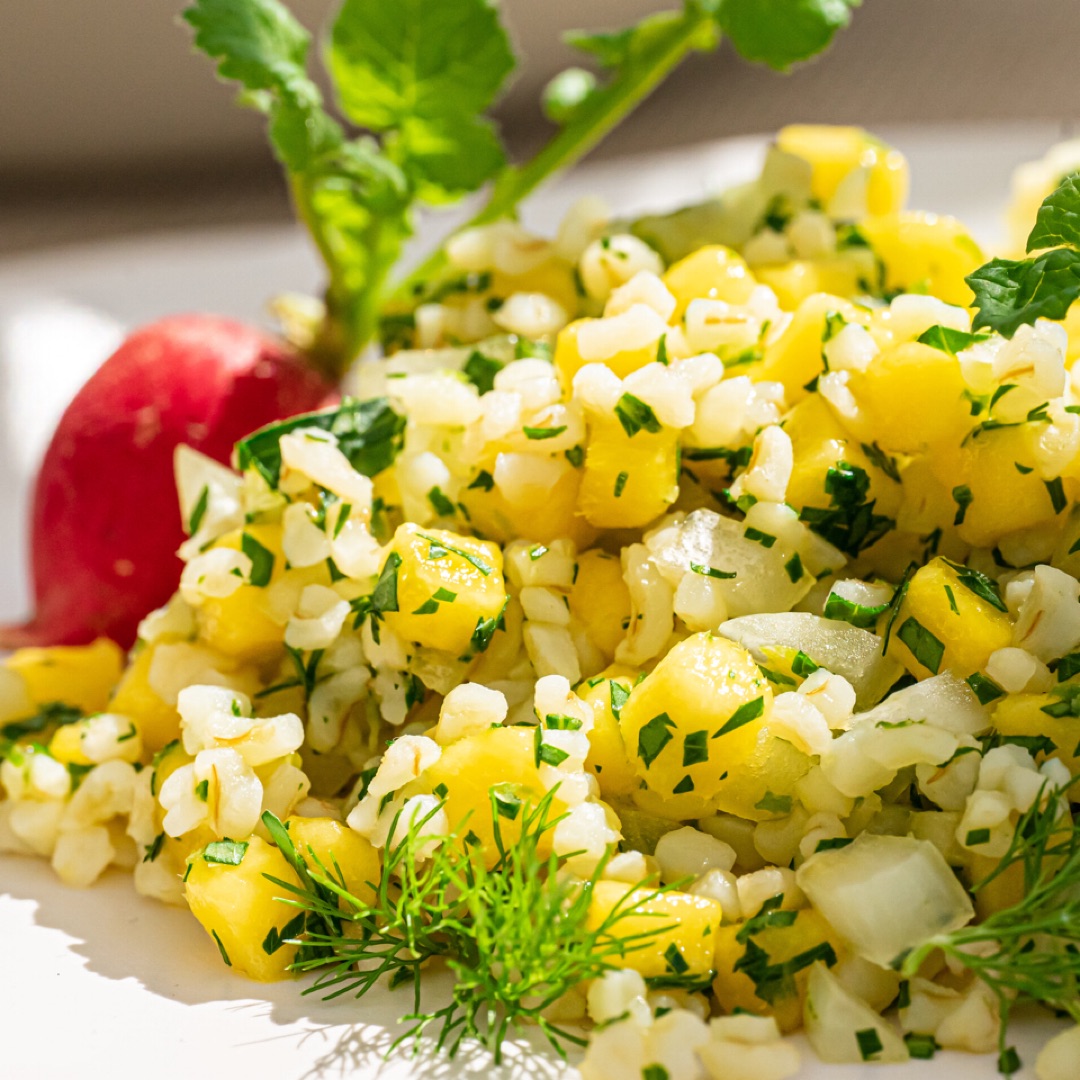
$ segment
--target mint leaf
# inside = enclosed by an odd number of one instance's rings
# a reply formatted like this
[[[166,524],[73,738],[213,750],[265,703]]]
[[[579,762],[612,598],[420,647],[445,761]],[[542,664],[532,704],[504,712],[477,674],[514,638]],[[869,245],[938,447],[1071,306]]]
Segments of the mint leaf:
[[[1029,253],[1040,249],[1060,246],[1080,247],[1080,174],[1075,173],[1064,178],[1059,185],[1043,202],[1038,212],[1036,223],[1029,236],[1026,249]]]
[[[861,0],[724,0],[717,15],[720,26],[741,56],[748,60],[763,63],[777,70],[786,71],[794,64],[810,58],[826,48],[837,31],[846,27],[850,23],[851,9],[860,5]]]
[[[965,279],[975,294],[974,305],[978,310],[973,322],[974,329],[989,328],[1010,338],[1021,325],[1034,323],[1038,318],[1063,319],[1074,301],[1080,296],[1080,251],[1060,246],[1028,260],[993,259],[975,271]]]
[[[492,124],[480,115],[491,105],[514,65],[514,57],[496,9],[485,0],[396,0],[346,0],[332,28],[329,62],[341,109],[356,125],[387,136],[387,152],[417,181],[422,199],[437,201],[475,190],[506,161]]]

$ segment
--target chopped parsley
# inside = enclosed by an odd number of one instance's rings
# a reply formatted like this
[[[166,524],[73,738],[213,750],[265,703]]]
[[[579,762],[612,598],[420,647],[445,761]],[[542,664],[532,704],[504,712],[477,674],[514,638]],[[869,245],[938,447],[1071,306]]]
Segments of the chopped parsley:
[[[665,711],[650,719],[638,732],[637,755],[644,763],[647,770],[673,738],[671,730],[677,726]]]
[[[658,433],[661,429],[661,425],[652,408],[640,399],[629,393],[624,393],[619,399],[614,408],[615,414],[627,435],[632,437],[643,429],[650,433]]]
[[[914,617],[908,617],[898,629],[897,636],[908,648],[916,660],[934,674],[939,672],[945,649],[945,645]]]
[[[541,441],[551,439],[557,437],[567,430],[567,425],[552,427],[534,427],[526,426],[522,429],[527,439],[535,441]]]
[[[220,841],[211,842],[203,849],[203,858],[205,862],[217,864],[235,866],[241,863],[247,851],[249,844],[245,841],[234,841],[227,837]]]
[[[189,535],[193,535],[197,532],[206,512],[209,502],[209,489],[208,485],[203,485],[196,503],[189,518],[188,525],[188,531]]]
[[[696,574],[715,579],[732,579],[736,577],[736,572],[732,572],[722,571],[718,569],[700,564],[692,562],[689,565],[691,571]]]
[[[269,583],[275,562],[275,555],[265,547],[253,536],[245,530],[241,537],[241,550],[251,561],[250,584],[259,587],[264,587]]]
[[[427,499],[439,517],[453,517],[455,512],[454,503],[441,490],[438,486],[433,486],[427,494]]]
[[[715,739],[729,733],[762,716],[764,712],[764,697],[758,697],[739,706],[725,724],[711,737]]]
[[[703,729],[686,735],[683,741],[683,755],[682,760],[683,768],[708,761],[709,756],[708,745],[709,734],[707,730]]]

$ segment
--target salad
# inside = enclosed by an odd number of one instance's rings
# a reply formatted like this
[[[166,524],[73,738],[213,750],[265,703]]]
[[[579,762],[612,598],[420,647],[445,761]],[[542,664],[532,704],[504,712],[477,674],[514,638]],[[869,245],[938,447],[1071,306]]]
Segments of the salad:
[[[550,238],[493,212],[449,240],[411,297],[376,309],[328,296],[325,309],[285,304],[291,332],[324,358],[380,329],[385,352],[354,369],[352,393],[331,406],[263,426],[237,442],[231,467],[182,445],[174,461],[185,538],[178,590],[142,620],[130,654],[111,641],[17,650],[0,666],[0,849],[47,857],[63,883],[88,887],[111,865],[130,870],[138,893],[188,908],[207,932],[207,956],[256,981],[304,976],[306,993],[363,996],[375,986],[402,987],[402,1040],[453,1052],[478,1038],[498,1057],[507,1037],[536,1026],[559,1054],[580,1045],[584,1080],[781,1080],[799,1071],[798,1029],[826,1063],[901,1062],[947,1049],[996,1054],[1005,1075],[1021,1067],[1007,1034],[1013,1008],[1037,1002],[1075,1021],[1038,1055],[1040,1080],[1074,1079],[1080,1047],[1080,836],[1073,820],[1080,747],[1080,406],[1069,372],[1080,348],[1069,305],[1080,295],[1080,180],[1028,171],[1041,190],[1024,257],[988,260],[958,220],[906,209],[908,170],[902,154],[859,129],[799,126],[779,131],[756,180],[677,213],[616,221],[596,199],[577,204]],[[449,997],[428,993],[428,973],[449,970]]]

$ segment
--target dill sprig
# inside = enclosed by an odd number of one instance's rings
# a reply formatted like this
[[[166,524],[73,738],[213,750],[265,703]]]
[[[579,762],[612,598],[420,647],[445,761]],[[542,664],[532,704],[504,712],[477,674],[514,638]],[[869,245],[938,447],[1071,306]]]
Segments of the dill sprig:
[[[1010,1012],[1018,1003],[1036,1003],[1067,1014],[1080,1023],[1080,826],[1070,814],[1069,791],[1080,777],[1062,787],[1044,785],[1031,808],[1019,817],[1009,847],[992,872],[971,889],[976,893],[1017,866],[1023,876],[1023,898],[1014,905],[991,914],[980,923],[932,938],[896,961],[906,976],[914,975],[928,955],[938,949],[976,975],[994,992],[999,1004],[1001,1020],[1000,1041],[1002,1072],[1014,1072],[1015,1054],[1006,1046]]]
[[[492,791],[491,808],[496,857],[490,867],[482,845],[464,823],[448,836],[435,839],[424,830],[439,808],[410,822],[401,839],[388,842],[374,900],[367,902],[349,892],[337,864],[328,869],[311,850],[297,853],[283,825],[267,813],[263,820],[302,880],[299,887],[274,879],[293,896],[281,898],[307,914],[302,953],[293,966],[295,970],[321,972],[305,993],[321,993],[328,999],[351,993],[361,998],[384,978],[393,987],[412,982],[413,1008],[401,1021],[410,1025],[392,1046],[412,1040],[415,1053],[425,1032],[436,1030],[436,1047],[453,1057],[465,1039],[477,1039],[500,1061],[504,1040],[528,1026],[537,1025],[557,1053],[565,1057],[565,1043],[584,1045],[583,1037],[548,1020],[544,1012],[572,988],[609,970],[627,953],[645,947],[671,925],[666,921],[646,931],[617,935],[617,924],[629,915],[641,916],[639,905],[666,890],[659,886],[633,899],[630,893],[597,922],[589,920],[593,887],[603,874],[606,859],[583,881],[565,872],[565,859],[551,852],[551,834],[561,817],[553,813],[553,791],[517,812],[521,833],[509,842],[502,829],[500,808]],[[422,1009],[421,973],[434,960],[443,960],[455,978],[450,1003],[428,1012]],[[397,819],[390,837],[398,836]]]

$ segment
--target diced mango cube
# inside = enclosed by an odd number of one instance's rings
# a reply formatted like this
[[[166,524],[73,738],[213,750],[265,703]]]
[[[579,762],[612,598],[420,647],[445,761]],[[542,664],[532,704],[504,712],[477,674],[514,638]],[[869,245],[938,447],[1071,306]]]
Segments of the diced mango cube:
[[[653,792],[664,797],[691,793],[706,801],[721,795],[726,783],[739,776],[756,750],[759,734],[768,721],[773,692],[749,653],[728,639],[701,632],[678,643],[663,657],[652,672],[633,689],[621,712],[620,726],[625,747],[638,775]]]
[[[803,159],[811,164],[811,191],[815,198],[825,204],[833,197],[841,183],[856,169],[865,169],[867,173],[867,213],[878,215],[894,213],[903,209],[907,196],[909,184],[909,171],[905,156],[864,130],[853,126],[810,125],[796,124],[779,129],[776,141],[779,149]]]
[[[975,431],[959,448],[950,448],[934,457],[935,472],[946,486],[951,485],[956,513],[956,529],[961,539],[972,546],[993,548],[1004,535],[1017,531],[1050,525],[1058,517],[1049,488],[1037,472],[1031,440],[1038,435],[1030,430],[1032,424]],[[1066,481],[1066,495],[1072,481]]]
[[[635,769],[627,754],[621,733],[618,718],[613,710],[613,701],[621,702],[633,686],[637,674],[630,669],[617,665],[608,669],[578,688],[578,694],[593,708],[594,724],[589,734],[590,749],[585,763],[586,769],[595,775],[602,795],[607,799],[630,795],[638,788],[639,782]]]
[[[471,638],[481,622],[499,619],[507,600],[502,570],[502,554],[498,545],[438,529],[427,530],[407,522],[397,529],[388,559],[400,559],[396,572],[396,609],[385,613],[386,625],[402,639],[461,656],[469,650]]]
[[[1062,712],[1062,698],[1052,694],[1038,694],[1020,693],[1001,698],[993,704],[992,720],[994,729],[1004,736],[1021,736],[1035,739],[1045,735],[1056,747],[1050,755],[1062,761],[1074,775],[1080,775],[1080,718],[1070,715],[1053,715]]]
[[[800,1028],[810,963],[800,966],[789,979],[762,979],[759,984],[743,969],[736,970],[736,966],[747,954],[750,941],[767,955],[767,965],[778,967],[794,959],[831,948],[834,956],[841,955],[842,946],[830,925],[814,909],[801,909],[789,925],[765,926],[743,943],[737,939],[745,924],[722,926],[716,935],[715,978],[712,988],[721,1007],[727,1014],[739,1009],[760,1015],[774,1015],[782,1031],[789,1032]]]
[[[632,436],[627,435],[617,420],[596,420],[591,428],[579,498],[579,510],[589,523],[599,528],[633,528],[643,526],[661,515],[678,498],[678,432],[664,428],[655,433],[639,430]]]
[[[594,549],[578,555],[576,574],[569,597],[570,613],[583,624],[591,642],[611,661],[616,648],[625,636],[631,609],[629,591],[623,578],[621,562],[618,557],[600,549]]]
[[[575,375],[586,363],[593,362],[582,357],[578,343],[578,335],[582,326],[594,320],[580,319],[567,325],[557,335],[553,359],[555,369],[564,392],[569,393]],[[622,378],[657,359],[657,344],[652,344],[648,346],[624,350],[603,361],[605,365]]]
[[[970,407],[964,396],[966,387],[957,359],[943,351],[918,342],[909,342],[884,349],[864,372],[851,373],[849,386],[863,414],[863,426],[873,434],[882,450],[915,454],[954,440],[958,444],[970,425]]]
[[[225,964],[257,981],[272,981],[289,977],[288,965],[295,959],[296,947],[281,943],[285,927],[297,914],[296,908],[277,899],[291,895],[286,889],[268,880],[266,874],[297,886],[300,882],[279,849],[252,835],[238,864],[216,861],[213,847],[192,857],[185,885],[185,895],[192,912],[215,942]]]
[[[745,305],[758,282],[742,258],[730,248],[717,245],[710,245],[701,248],[673,264],[663,276],[664,283],[676,299],[677,304],[673,317],[674,322],[682,318],[690,302],[695,299],[717,299],[732,305]]]
[[[332,818],[309,818],[294,816],[287,819],[285,823],[298,853],[307,861],[310,868],[318,872],[320,862],[327,875],[337,880],[339,871],[345,887],[351,894],[363,903],[370,903],[374,901],[381,873],[381,861],[377,849],[363,836]]]
[[[972,302],[972,293],[964,278],[985,262],[981,249],[964,226],[954,218],[930,213],[909,211],[902,213],[871,217],[860,222],[859,228],[885,266],[885,289],[890,292],[925,292],[952,304],[967,306]]]
[[[603,880],[595,883],[587,924],[594,932],[608,925],[611,938],[623,940],[649,935],[628,944],[625,956],[612,956],[611,961],[617,967],[634,969],[647,978],[674,974],[705,975],[713,968],[716,939],[722,917],[722,906],[715,900],[674,891],[656,895],[647,889],[629,890],[624,883]]]
[[[762,363],[751,375],[758,381],[777,381],[783,383],[788,404],[795,405],[809,393],[807,386],[824,371],[823,347],[831,325],[839,315],[845,322],[865,324],[868,317],[847,300],[839,296],[822,293],[810,296],[798,305],[789,324],[781,336],[766,348]]]
[[[598,533],[576,512],[582,476],[581,468],[572,468],[565,471],[544,496],[544,513],[537,514],[535,500],[527,498],[520,502],[512,502],[496,486],[468,488],[461,493],[461,501],[468,511],[470,521],[477,531],[486,537],[504,543],[514,539],[523,538],[545,544],[560,538],[568,538],[581,548],[592,543]]]
[[[432,788],[446,787],[445,809],[452,828],[464,827],[478,838],[490,864],[497,860],[491,789],[497,786],[501,806],[498,822],[504,845],[511,846],[519,836],[523,807],[537,804],[545,792],[536,761],[535,729],[529,727],[499,727],[463,738],[445,747],[439,760],[426,771],[424,780]],[[561,805],[556,800],[552,811],[557,814]]]
[[[106,638],[100,638],[88,645],[19,649],[5,660],[3,665],[22,676],[28,696],[37,707],[58,701],[87,713],[99,712],[105,708],[110,695],[120,680],[125,655],[116,643]]]
[[[148,645],[141,648],[124,674],[108,706],[108,710],[134,719],[139,729],[145,749],[157,751],[180,736],[180,717],[175,707],[163,700],[149,684],[149,671],[153,661],[154,645]]]
[[[757,266],[755,272],[761,283],[770,286],[776,294],[781,308],[786,311],[795,311],[802,303],[816,294],[826,293],[837,296],[852,297],[866,291],[864,283],[872,269],[869,253],[861,254],[866,249],[856,249],[849,253],[813,260],[792,260],[782,263]]]
[[[1012,644],[1012,623],[999,596],[981,576],[962,567],[958,569],[942,558],[935,558],[912,576],[896,617],[890,639],[890,653],[919,679],[949,669],[963,679],[983,669],[992,652]]]

